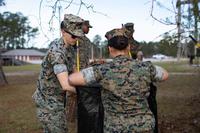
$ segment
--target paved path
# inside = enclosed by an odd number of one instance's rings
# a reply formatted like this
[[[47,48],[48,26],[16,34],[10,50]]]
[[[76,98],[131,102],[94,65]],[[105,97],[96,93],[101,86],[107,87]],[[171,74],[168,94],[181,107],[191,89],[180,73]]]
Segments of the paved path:
[[[199,75],[199,73],[195,73],[187,72],[171,72],[168,74],[173,75]]]
[[[9,72],[4,74],[7,76],[14,76],[27,75],[34,75],[38,73],[39,72],[33,71],[21,71],[17,72]]]

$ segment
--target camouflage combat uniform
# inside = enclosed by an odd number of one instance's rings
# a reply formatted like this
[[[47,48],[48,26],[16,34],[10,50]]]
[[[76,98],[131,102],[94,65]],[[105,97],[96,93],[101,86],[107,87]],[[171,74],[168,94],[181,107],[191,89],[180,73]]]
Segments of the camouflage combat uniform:
[[[80,69],[86,68],[89,64],[89,58],[91,42],[90,41],[86,36],[85,36],[78,38],[78,43],[79,43],[78,47],[76,46],[74,46],[75,50],[75,59],[74,57],[76,67],[77,69],[77,52],[79,52],[79,61],[80,67],[79,65]],[[74,122],[76,118],[77,103],[76,98],[77,100],[77,94],[73,93],[68,93],[67,97],[68,97],[67,105],[66,108],[68,108],[67,111],[67,115],[69,116],[68,119],[69,122]],[[78,93],[79,93],[78,89],[77,92]]]
[[[77,95],[77,104],[78,110],[77,108],[78,116],[78,133],[103,133],[103,114],[104,114],[102,101],[101,100],[101,96],[100,87],[102,87],[98,84],[93,84],[93,86],[78,86],[76,87]],[[84,36],[79,39],[79,43],[80,63],[80,68],[82,69],[87,67],[91,64],[89,64],[89,60],[91,56],[91,50],[92,44],[90,40],[85,36]]]
[[[79,17],[72,14],[65,14],[64,19],[61,24],[62,37],[53,41],[50,45],[46,55],[43,60],[41,65],[41,69],[37,83],[37,87],[35,93],[33,94],[33,98],[36,104],[37,108],[37,115],[40,122],[42,123],[45,133],[66,133],[67,131],[66,113],[65,110],[66,93],[61,86],[60,81],[64,83],[63,78],[58,81],[57,75],[61,73],[68,73],[68,74],[72,73],[74,64],[74,57],[75,59],[73,44],[65,44],[72,39],[77,39],[72,36],[79,37],[84,36],[81,26],[83,22],[83,19]],[[70,37],[65,37],[66,34],[70,35]],[[75,43],[75,40],[70,43]],[[66,41],[64,43],[64,38]]]
[[[124,33],[128,36],[130,47],[130,52],[131,56],[133,59],[137,59],[138,51],[141,50],[141,47],[138,41],[137,41],[133,38],[133,34],[135,30],[134,29],[134,24],[132,23],[127,23],[121,28],[124,28],[128,30],[129,32]],[[151,82],[150,85],[150,94],[147,100],[148,100],[149,107],[153,114],[155,118],[155,124],[154,133],[158,133],[158,125],[157,110],[156,92],[157,88],[153,82]]]
[[[91,56],[91,50],[92,44],[90,40],[85,36],[81,37],[79,40],[79,45],[80,43],[79,47],[80,59],[80,68],[82,69],[87,67],[88,65],[89,67],[89,60]]]
[[[57,66],[59,71],[65,68],[68,73],[72,72],[74,61],[73,63],[74,57],[74,49],[70,45],[67,47],[63,45],[65,45],[63,39],[61,38],[62,39],[57,39],[53,41],[50,45],[50,49],[48,50],[47,54],[44,58],[41,66],[42,68],[40,72],[39,77],[37,81],[37,88],[33,96],[33,98],[36,104],[37,108],[37,115],[39,119],[39,120],[43,125],[45,132],[50,133],[48,132],[55,133],[65,133],[67,132],[65,108],[64,106],[65,94],[66,92],[62,90],[62,88],[59,82],[53,69],[54,66]]]
[[[155,67],[149,62],[139,62],[129,58],[121,55],[114,58],[113,61],[102,65],[90,67],[81,71],[83,73],[85,80],[88,84],[95,82],[99,82],[103,86],[102,95],[102,99],[104,107],[104,111],[105,115],[104,120],[104,133],[149,133],[153,132],[155,121],[154,117],[148,106],[147,98],[149,95],[149,91],[150,87],[149,84],[155,79],[156,71]]]

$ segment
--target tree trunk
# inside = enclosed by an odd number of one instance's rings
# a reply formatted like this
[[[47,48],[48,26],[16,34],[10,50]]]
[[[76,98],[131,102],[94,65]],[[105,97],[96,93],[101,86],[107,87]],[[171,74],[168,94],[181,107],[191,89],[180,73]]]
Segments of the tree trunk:
[[[0,86],[3,85],[9,84],[8,83],[3,70],[1,57],[0,55]],[[0,53],[1,55],[1,51]]]

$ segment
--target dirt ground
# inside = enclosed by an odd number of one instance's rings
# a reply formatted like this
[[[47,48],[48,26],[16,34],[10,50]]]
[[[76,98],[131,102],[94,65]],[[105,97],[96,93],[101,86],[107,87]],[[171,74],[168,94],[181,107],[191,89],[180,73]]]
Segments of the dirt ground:
[[[158,84],[157,97],[158,105],[158,109],[159,129],[160,133],[200,133],[200,73],[198,72],[188,74],[179,74],[175,73],[171,74],[168,81]],[[13,74],[7,76],[9,82],[9,86],[1,86],[0,93],[0,133],[42,133],[41,127],[38,122],[35,115],[35,107],[32,101],[31,97],[35,89],[36,85],[37,73],[29,75],[11,75]],[[75,129],[74,123],[71,123],[71,129],[70,133],[74,133]]]
[[[200,76],[199,72],[194,74],[186,75],[182,74],[174,75],[170,75],[170,77],[168,81],[159,84],[158,87],[157,95],[158,109],[159,129],[160,133],[200,133],[200,80]]]

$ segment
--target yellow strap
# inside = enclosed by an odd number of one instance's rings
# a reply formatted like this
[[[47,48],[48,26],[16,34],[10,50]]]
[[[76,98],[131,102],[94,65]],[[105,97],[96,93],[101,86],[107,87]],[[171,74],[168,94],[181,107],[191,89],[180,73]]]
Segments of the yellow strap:
[[[77,49],[77,70],[79,73],[80,69],[80,63],[79,50],[79,41],[77,39],[76,43]]]
[[[196,44],[197,48],[200,48],[200,43],[198,43]]]
[[[129,50],[129,54],[128,52],[130,58],[132,58],[131,52]]]

